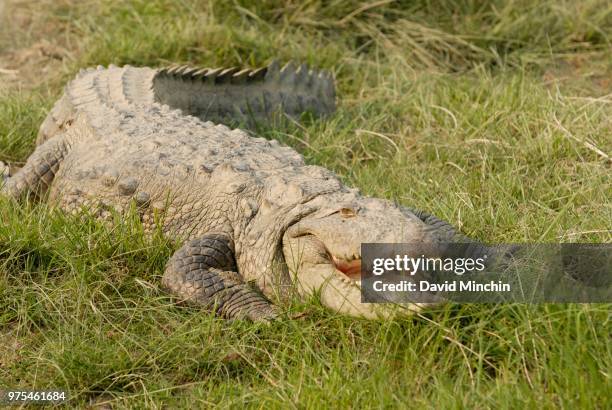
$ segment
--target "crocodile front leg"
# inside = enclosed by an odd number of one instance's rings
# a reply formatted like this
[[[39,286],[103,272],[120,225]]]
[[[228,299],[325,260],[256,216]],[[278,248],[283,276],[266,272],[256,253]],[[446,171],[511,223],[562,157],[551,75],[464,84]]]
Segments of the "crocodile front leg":
[[[219,315],[229,319],[235,319],[246,318],[255,321],[263,321],[270,320],[278,316],[278,310],[259,293],[246,284],[237,272],[234,256],[232,240],[223,234],[208,234],[198,239],[192,240],[186,243],[172,256],[167,265],[162,281],[162,285],[176,295],[186,301],[212,309]]]
[[[0,183],[0,193],[18,200],[25,196],[33,195],[39,197],[45,193],[49,188],[64,158],[70,150],[70,146],[68,139],[65,135],[61,135],[38,146],[34,152],[28,159],[24,167],[13,175],[7,171],[3,171],[0,164]]]

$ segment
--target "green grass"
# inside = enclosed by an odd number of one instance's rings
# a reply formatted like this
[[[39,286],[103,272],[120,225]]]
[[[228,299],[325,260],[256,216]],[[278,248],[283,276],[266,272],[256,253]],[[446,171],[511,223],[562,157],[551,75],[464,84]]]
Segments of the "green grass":
[[[1,30],[0,55],[14,47],[27,48],[44,36],[69,51],[53,70],[21,87],[0,87],[0,160],[21,163],[33,149],[37,127],[69,78],[82,66],[105,64],[161,65],[176,62],[207,65],[263,65],[273,58],[302,61],[334,71],[338,84],[339,110],[330,120],[259,130],[298,149],[310,163],[324,165],[364,192],[426,210],[448,220],[473,237],[490,242],[610,242],[612,216],[609,154],[612,150],[612,8],[607,1],[399,1],[393,2],[323,1],[187,1],[78,2],[64,1],[20,5],[20,13],[27,15],[27,30]],[[284,308],[294,318],[263,326],[218,320],[197,309],[176,306],[157,286],[172,247],[162,238],[145,239],[137,223],[130,220],[111,229],[87,218],[68,217],[40,205],[15,206],[0,199],[0,386],[68,389],[72,406],[81,407],[93,400],[110,401],[118,408],[206,405],[268,407],[561,408],[610,408],[611,361],[610,305],[449,305],[416,317],[388,322],[357,320],[327,312],[316,301],[294,302]],[[41,69],[25,65],[20,71]]]

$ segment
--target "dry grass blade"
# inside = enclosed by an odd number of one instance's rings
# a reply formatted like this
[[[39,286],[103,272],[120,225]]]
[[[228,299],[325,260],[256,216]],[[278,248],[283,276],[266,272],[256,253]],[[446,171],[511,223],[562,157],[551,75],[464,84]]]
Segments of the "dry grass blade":
[[[606,153],[593,144],[585,140],[581,140],[568,131],[562,124],[554,114],[553,116],[554,122],[557,128],[562,131],[563,135],[581,144],[590,150],[594,152],[604,159],[608,162],[612,161],[611,160],[610,156]]]

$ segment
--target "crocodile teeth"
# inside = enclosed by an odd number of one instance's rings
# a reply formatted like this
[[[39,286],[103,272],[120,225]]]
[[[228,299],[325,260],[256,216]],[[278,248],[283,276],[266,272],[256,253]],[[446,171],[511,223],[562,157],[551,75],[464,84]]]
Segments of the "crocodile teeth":
[[[348,260],[344,259],[340,259],[333,257],[333,261],[335,268],[341,272],[346,276],[351,279],[358,277],[361,273],[361,258],[356,258]]]

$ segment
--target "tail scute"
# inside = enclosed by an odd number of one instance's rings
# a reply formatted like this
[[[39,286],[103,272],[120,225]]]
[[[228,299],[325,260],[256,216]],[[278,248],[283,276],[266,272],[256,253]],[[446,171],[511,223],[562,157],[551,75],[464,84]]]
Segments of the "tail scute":
[[[268,120],[271,116],[280,112],[290,116],[297,116],[307,110],[318,116],[330,115],[335,109],[335,90],[333,76],[329,73],[309,69],[306,63],[298,66],[291,61],[281,68],[277,61],[273,61],[269,66],[253,69],[242,69],[238,67],[220,68],[205,68],[182,65],[175,65],[158,70],[153,81],[153,86],[156,100],[207,121],[230,123],[237,121],[255,122]]]

